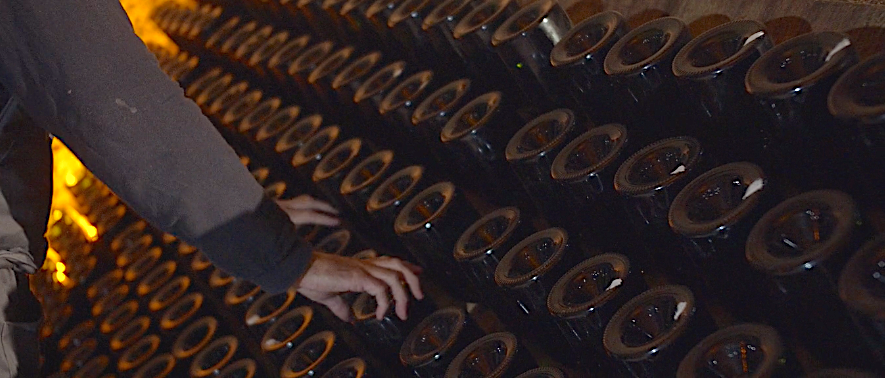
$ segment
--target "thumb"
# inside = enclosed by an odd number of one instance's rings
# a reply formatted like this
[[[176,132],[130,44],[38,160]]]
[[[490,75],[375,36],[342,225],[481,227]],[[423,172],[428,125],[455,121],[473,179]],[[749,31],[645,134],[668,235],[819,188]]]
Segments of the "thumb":
[[[340,319],[344,321],[350,321],[351,315],[350,308],[341,296],[336,295],[319,302],[329,308],[332,313]]]

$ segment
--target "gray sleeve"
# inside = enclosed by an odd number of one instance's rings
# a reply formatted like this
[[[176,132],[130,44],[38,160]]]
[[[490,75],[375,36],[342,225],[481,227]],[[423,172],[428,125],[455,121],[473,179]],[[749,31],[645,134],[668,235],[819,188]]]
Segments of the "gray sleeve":
[[[310,258],[310,248],[294,235],[294,228],[281,209],[263,197],[262,190],[197,106],[183,96],[183,91],[160,70],[156,61],[134,33],[126,15],[116,0],[0,0],[0,80],[24,105],[27,112],[71,148],[84,164],[139,214],[158,227],[202,249],[218,265],[235,275],[252,280],[270,291],[283,290],[299,278]]]

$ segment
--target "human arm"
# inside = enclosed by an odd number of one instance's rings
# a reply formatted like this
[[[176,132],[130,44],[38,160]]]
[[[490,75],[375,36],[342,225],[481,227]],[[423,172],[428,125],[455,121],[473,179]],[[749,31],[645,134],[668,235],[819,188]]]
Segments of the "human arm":
[[[272,292],[284,291],[303,274],[311,257],[311,247],[295,235],[289,216],[272,201],[264,198],[262,189],[240,164],[238,158],[196,106],[184,97],[181,88],[163,74],[156,61],[133,32],[125,13],[116,0],[5,1],[0,1],[0,80],[22,103],[27,113],[68,146],[88,168],[139,214],[156,226],[202,249],[215,264],[235,275],[252,281]]]
[[[312,253],[311,247],[297,236],[292,223],[336,223],[327,215],[336,213],[327,204],[305,197],[277,203],[265,197],[260,187],[197,106],[183,96],[183,91],[162,73],[156,61],[133,32],[117,0],[61,0],[49,3],[38,0],[0,1],[0,81],[48,131],[62,139],[83,163],[141,216],[158,227],[201,249],[217,266],[234,275],[259,284],[266,292],[283,292],[297,282],[301,293],[331,307],[342,318],[346,317],[335,297],[342,292],[369,290],[383,302],[391,285],[398,313],[405,317],[406,296],[399,280],[407,281],[416,298],[422,298],[414,267],[392,258],[381,258],[372,262]]]
[[[284,200],[276,200],[277,204],[288,214],[291,221],[297,226],[312,224],[312,225],[331,226],[337,226],[340,222],[337,218],[338,211],[326,202],[316,199],[308,195],[301,195],[295,198]]]

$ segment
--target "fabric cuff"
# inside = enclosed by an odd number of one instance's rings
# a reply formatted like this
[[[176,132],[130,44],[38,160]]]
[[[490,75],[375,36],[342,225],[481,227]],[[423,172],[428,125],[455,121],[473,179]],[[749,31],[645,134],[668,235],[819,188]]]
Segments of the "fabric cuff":
[[[265,198],[254,212],[244,214],[200,237],[195,245],[217,266],[235,276],[252,282],[262,287],[263,291],[275,294],[284,292],[299,280],[306,270],[312,257],[312,247],[297,235],[295,228],[288,216],[273,200]]]

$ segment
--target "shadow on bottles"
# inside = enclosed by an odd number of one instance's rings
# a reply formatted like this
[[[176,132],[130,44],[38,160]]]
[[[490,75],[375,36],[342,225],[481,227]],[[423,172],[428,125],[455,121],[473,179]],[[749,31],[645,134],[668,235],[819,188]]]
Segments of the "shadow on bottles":
[[[710,14],[698,18],[688,24],[689,31],[693,37],[695,37],[715,27],[726,23],[731,22],[731,18],[722,14]]]
[[[861,60],[865,59],[875,54],[885,51],[885,28],[873,26],[867,26],[844,31],[849,37],[857,52]]]
[[[659,9],[650,8],[638,12],[632,15],[627,18],[627,24],[631,30],[636,28],[648,22],[659,18],[666,17],[670,15],[669,13],[663,10]]]
[[[566,12],[574,25],[604,10],[604,6],[602,0],[580,0],[569,7]]]
[[[770,34],[775,44],[779,44],[790,39],[800,35],[812,32],[811,24],[805,19],[795,16],[786,16],[769,20],[764,23],[766,28]]]

